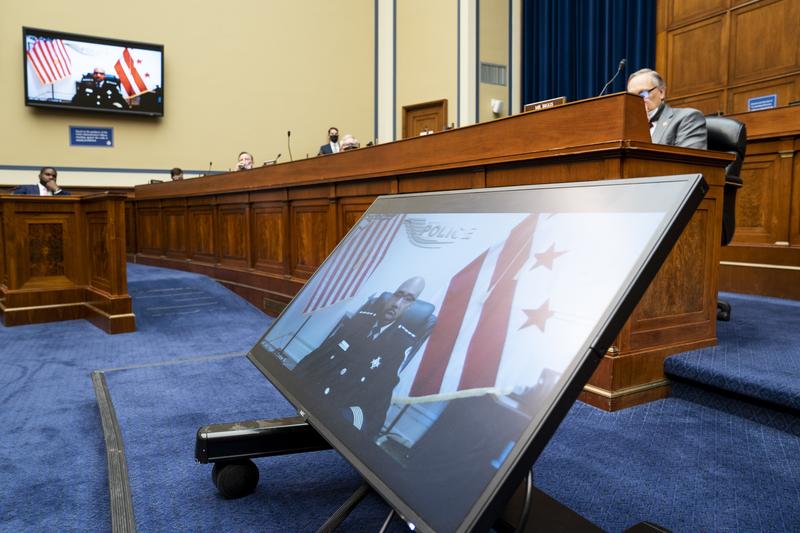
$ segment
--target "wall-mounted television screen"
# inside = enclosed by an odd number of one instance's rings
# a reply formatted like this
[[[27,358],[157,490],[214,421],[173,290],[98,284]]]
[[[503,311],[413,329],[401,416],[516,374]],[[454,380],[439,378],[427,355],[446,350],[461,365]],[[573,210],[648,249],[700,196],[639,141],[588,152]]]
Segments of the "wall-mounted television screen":
[[[80,35],[41,29],[23,27],[23,62],[25,86],[25,103],[29,106],[84,110],[153,116],[164,116],[163,45],[152,44]]]

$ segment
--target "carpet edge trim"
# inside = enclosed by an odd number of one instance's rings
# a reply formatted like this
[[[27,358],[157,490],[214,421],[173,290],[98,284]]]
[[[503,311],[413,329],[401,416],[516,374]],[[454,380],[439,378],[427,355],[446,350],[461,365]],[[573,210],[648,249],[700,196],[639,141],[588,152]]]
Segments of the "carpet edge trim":
[[[113,533],[135,533],[136,529],[130,485],[123,441],[119,424],[103,371],[94,371],[91,375],[100,415],[106,449],[112,528]]]

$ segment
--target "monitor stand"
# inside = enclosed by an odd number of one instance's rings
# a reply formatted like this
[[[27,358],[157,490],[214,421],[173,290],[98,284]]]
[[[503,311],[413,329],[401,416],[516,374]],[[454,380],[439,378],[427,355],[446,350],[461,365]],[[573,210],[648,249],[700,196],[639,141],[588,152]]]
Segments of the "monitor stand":
[[[258,482],[259,472],[252,458],[319,451],[332,448],[302,416],[281,419],[257,420],[227,424],[216,424],[200,427],[197,432],[195,454],[196,460],[201,464],[213,463],[212,479],[222,496],[228,499],[243,497],[253,492]],[[598,527],[532,485],[532,474],[529,475],[509,501],[494,527],[499,533],[522,532],[603,532]],[[326,522],[320,531],[332,531],[363,498],[371,490],[365,482]],[[660,532],[667,530],[643,522],[627,531]]]

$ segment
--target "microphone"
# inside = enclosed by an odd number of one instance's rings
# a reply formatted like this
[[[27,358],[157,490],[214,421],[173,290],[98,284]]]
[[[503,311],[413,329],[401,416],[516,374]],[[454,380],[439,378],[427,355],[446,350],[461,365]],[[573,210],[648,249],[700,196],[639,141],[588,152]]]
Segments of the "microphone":
[[[624,68],[626,64],[626,59],[624,58],[620,60],[617,70],[613,76],[605,85],[598,96],[603,96],[609,87]]]
[[[213,162],[209,162],[209,167],[208,172],[210,173],[211,171],[211,167],[212,169]]]
[[[277,163],[278,159],[281,157],[282,153],[278,153],[274,159],[275,163]]]
[[[290,144],[291,138],[291,130],[287,130],[287,144],[290,160],[291,161],[293,161],[292,153],[291,148],[291,142]]]

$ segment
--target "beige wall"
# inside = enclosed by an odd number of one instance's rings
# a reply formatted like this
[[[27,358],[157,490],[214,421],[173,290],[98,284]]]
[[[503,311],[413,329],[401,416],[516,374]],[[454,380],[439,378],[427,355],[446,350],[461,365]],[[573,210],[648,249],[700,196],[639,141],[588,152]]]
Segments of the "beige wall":
[[[486,0],[479,3],[479,56],[480,62],[506,66],[507,77],[511,70],[509,62],[509,0]],[[478,101],[479,121],[482,122],[509,115],[509,98],[508,83],[504,86],[484,83],[480,83]],[[491,99],[503,100],[503,108],[501,113],[496,115],[491,112]]]
[[[370,0],[348,0],[346,4],[324,0],[308,0],[303,2],[243,0],[224,3],[142,0],[124,8],[122,4],[75,1],[41,0],[34,3],[4,0],[0,6],[0,113],[0,166],[35,166],[80,167],[111,169],[103,172],[64,172],[60,180],[63,185],[131,185],[160,175],[130,173],[132,169],[168,169],[174,165],[193,170],[206,170],[212,161],[214,171],[231,168],[239,151],[250,150],[258,163],[282,153],[280,161],[288,161],[287,133],[290,129],[294,159],[315,155],[332,123],[364,140],[372,138],[374,105],[374,2]],[[43,110],[24,106],[21,26],[164,44],[165,48],[165,116],[161,119]],[[114,127],[114,148],[69,147],[69,125]],[[0,183],[34,182],[36,172],[1,171]]]
[[[443,99],[448,99],[448,124],[456,123],[457,113],[458,2],[453,0],[398,0],[396,4],[396,58],[396,138],[402,138],[402,106]]]

